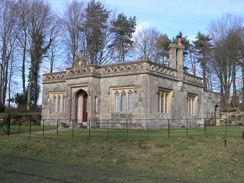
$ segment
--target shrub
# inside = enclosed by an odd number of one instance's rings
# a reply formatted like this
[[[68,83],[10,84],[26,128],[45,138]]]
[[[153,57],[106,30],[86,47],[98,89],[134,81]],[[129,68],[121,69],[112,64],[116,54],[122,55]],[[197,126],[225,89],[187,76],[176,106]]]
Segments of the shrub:
[[[33,125],[40,125],[41,123],[41,113],[12,113],[11,116],[11,124],[16,125],[20,123],[20,124],[25,125],[29,125],[31,121],[32,126]]]

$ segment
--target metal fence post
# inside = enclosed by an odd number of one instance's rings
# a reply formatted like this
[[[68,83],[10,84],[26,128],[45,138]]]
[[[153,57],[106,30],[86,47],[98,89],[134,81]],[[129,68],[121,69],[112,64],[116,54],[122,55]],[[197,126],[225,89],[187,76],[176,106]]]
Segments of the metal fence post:
[[[32,125],[31,127],[31,120],[29,116],[29,122],[30,126],[29,135],[31,135],[31,133],[32,127],[31,129]]]
[[[226,115],[226,126],[225,133],[225,137],[227,137],[227,133],[228,121],[228,117]]]
[[[188,117],[186,120],[186,136],[188,136],[188,127],[189,123],[188,122]]]
[[[57,137],[59,132],[58,129],[58,119],[56,119],[56,126],[57,130],[56,128],[57,132]]]
[[[44,135],[44,119],[43,121],[43,137]]]
[[[128,141],[128,119],[126,119],[126,135]]]
[[[204,118],[204,135],[206,138],[206,118]]]
[[[107,141],[109,138],[109,125],[108,127],[109,123],[109,120],[107,120]]]
[[[148,126],[146,126],[147,134],[147,140],[149,140],[149,137]]]
[[[74,120],[72,120],[72,138],[74,138]]]
[[[19,135],[20,133],[20,119],[18,125],[19,123],[18,127],[19,125]]]
[[[168,138],[170,138],[170,120],[168,118]]]
[[[91,125],[91,121],[89,119],[88,123],[89,121],[88,129],[89,127],[89,139],[91,136],[91,130],[90,132]]]
[[[7,135],[10,135],[10,128],[11,118],[11,114],[9,113],[8,117],[7,130]]]

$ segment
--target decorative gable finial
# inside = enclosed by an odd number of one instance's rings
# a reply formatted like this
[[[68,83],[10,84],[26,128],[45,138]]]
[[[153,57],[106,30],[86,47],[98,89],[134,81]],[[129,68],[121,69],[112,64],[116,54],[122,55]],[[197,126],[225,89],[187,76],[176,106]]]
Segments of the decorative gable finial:
[[[80,67],[88,65],[88,60],[84,58],[83,57],[83,50],[80,50],[78,54],[76,54],[76,60],[74,66],[75,67]]]

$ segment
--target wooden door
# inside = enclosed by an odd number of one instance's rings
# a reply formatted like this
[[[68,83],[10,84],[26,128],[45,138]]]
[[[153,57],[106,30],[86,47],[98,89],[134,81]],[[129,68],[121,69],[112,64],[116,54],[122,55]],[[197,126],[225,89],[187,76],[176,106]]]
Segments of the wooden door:
[[[87,94],[86,93],[83,97],[83,122],[87,122],[88,118],[87,106],[88,98]]]

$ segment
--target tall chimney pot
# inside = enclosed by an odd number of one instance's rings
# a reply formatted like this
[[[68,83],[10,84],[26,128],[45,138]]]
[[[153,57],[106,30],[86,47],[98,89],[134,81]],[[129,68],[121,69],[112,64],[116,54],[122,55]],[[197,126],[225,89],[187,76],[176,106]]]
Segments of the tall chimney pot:
[[[178,45],[182,45],[182,33],[180,32],[177,36],[177,41]]]

